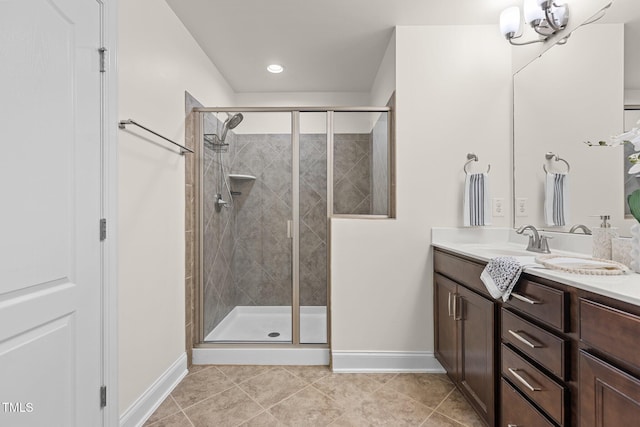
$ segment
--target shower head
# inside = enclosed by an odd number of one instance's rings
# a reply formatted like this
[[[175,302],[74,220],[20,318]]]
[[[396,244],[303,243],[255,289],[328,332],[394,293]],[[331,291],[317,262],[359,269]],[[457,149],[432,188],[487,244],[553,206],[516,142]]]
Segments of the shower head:
[[[229,115],[229,116],[225,121],[223,125],[223,131],[221,137],[221,141],[223,142],[225,141],[228,130],[233,129],[239,125],[242,121],[243,117],[242,113],[237,113],[233,115]]]
[[[243,117],[242,113],[238,113],[232,116],[231,116],[225,121],[226,125],[229,129],[233,129],[239,125],[242,121],[244,117]]]

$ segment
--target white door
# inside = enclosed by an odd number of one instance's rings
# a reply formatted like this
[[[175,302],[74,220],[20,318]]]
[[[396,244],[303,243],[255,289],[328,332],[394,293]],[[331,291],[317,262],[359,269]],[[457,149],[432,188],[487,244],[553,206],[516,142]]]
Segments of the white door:
[[[94,0],[0,0],[0,426],[88,427],[102,425],[100,390],[102,373],[101,274],[102,245],[98,237],[101,208],[101,77],[98,51],[101,40],[101,2]]]

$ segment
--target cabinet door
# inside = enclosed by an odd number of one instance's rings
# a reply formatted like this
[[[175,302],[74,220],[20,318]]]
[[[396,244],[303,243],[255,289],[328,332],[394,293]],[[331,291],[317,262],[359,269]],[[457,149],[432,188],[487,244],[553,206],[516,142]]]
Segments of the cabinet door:
[[[458,315],[460,356],[459,369],[459,383],[462,391],[479,413],[483,415],[489,425],[495,425],[495,406],[496,374],[494,352],[495,324],[495,311],[493,302],[470,291],[461,286],[457,289],[459,294],[456,311]]]
[[[453,306],[456,293],[457,285],[453,282],[438,274],[435,275],[435,293],[434,297],[435,303],[435,352],[437,358],[451,377],[457,381],[457,334],[456,330],[457,326],[453,316]]]
[[[602,427],[614,427],[638,425],[640,418],[640,380],[581,350],[579,360],[580,426],[585,427],[597,426]]]

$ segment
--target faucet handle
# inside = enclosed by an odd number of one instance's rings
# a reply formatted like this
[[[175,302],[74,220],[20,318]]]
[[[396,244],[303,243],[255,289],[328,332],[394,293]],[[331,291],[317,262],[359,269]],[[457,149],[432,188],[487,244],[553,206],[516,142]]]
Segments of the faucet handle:
[[[540,236],[539,247],[541,253],[550,253],[549,245],[547,241],[554,238],[551,236],[541,234]]]

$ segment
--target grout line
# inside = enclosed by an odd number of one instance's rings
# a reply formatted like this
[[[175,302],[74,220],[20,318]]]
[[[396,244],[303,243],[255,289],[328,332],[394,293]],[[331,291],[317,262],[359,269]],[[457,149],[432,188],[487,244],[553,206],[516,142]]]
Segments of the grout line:
[[[184,411],[191,408],[192,407],[201,403],[204,401],[216,396],[229,390],[236,386],[236,385],[233,381],[229,380],[231,384],[231,386],[224,389],[220,391],[207,396],[202,399],[183,408],[179,404],[178,406]],[[224,375],[221,371],[216,368],[222,375]],[[211,366],[214,367],[215,369],[215,366]]]
[[[433,409],[432,411],[427,417],[420,425],[419,427],[421,427],[425,426],[426,422],[432,417],[435,412]]]
[[[434,410],[434,412],[451,420],[462,426],[466,426],[468,425],[459,420],[453,418],[441,412],[437,411],[437,410],[448,398],[448,397],[456,391],[456,390],[455,386],[454,389],[450,391],[447,395]],[[432,414],[430,416],[434,414],[432,412]],[[474,413],[475,415],[475,410]]]
[[[391,387],[393,391],[394,391],[410,400],[423,406],[434,411],[435,411],[435,407],[430,406],[400,391],[392,387]],[[443,399],[436,407],[439,407],[450,394],[455,390],[455,386],[453,386],[453,388]]]
[[[437,410],[447,399],[455,390],[455,386],[442,400],[434,409],[434,411],[438,411]]]
[[[185,417],[189,423],[192,427],[196,427],[195,426],[188,416],[187,415],[182,409],[181,411],[182,413]]]

